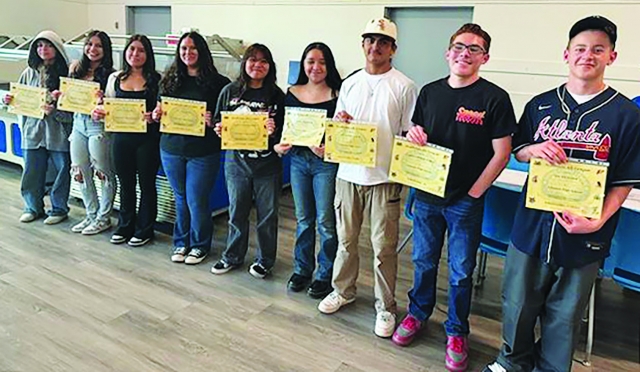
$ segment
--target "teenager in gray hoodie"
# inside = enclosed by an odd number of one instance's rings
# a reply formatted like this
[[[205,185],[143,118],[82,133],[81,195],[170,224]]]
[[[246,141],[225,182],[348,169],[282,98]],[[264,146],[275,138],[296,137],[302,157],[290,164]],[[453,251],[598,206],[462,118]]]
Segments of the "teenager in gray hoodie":
[[[19,222],[31,222],[45,215],[44,206],[45,185],[48,165],[52,164],[55,168],[55,181],[50,192],[51,206],[44,223],[50,225],[59,223],[66,219],[69,211],[68,203],[70,184],[70,172],[69,137],[72,127],[72,113],[56,110],[55,99],[50,93],[59,89],[60,77],[66,77],[68,73],[68,58],[64,50],[61,38],[54,31],[42,31],[33,40],[30,46],[27,67],[22,73],[18,82],[30,86],[46,88],[49,93],[45,107],[45,115],[43,119],[24,116],[18,116],[22,135],[22,143],[24,167],[21,183],[21,193],[25,203],[25,208]],[[14,97],[7,95],[3,102],[8,105]]]

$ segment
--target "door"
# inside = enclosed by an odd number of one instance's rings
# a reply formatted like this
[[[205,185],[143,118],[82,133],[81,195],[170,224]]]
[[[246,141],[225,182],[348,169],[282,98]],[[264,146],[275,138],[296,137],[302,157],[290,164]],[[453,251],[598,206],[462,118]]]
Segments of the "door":
[[[450,36],[464,24],[472,22],[473,16],[473,8],[464,7],[458,8],[438,8],[415,7],[411,8],[387,8],[387,15],[398,25],[398,50],[393,59],[393,66],[412,79],[419,88],[427,83],[446,76],[449,70],[444,55],[449,45]]]
[[[141,34],[149,36],[164,36],[171,33],[171,6],[128,6],[127,11],[126,23],[127,25],[127,34],[131,35],[136,34]],[[165,41],[152,41],[154,46],[165,46]]]

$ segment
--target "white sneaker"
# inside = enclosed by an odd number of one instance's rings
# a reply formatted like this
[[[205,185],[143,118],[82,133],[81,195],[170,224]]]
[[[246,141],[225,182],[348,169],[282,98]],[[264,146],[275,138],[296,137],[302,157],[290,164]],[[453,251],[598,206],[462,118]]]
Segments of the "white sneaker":
[[[25,212],[20,216],[19,221],[23,223],[28,223],[33,221],[36,220],[37,216],[34,214],[29,212]]]
[[[501,365],[496,361],[489,365],[487,365],[484,371],[497,372],[507,372],[507,370]]]
[[[68,215],[56,215],[54,216],[49,216],[44,220],[44,224],[49,225],[54,225],[60,223],[68,218]]]
[[[319,303],[318,308],[319,311],[325,314],[331,314],[337,312],[341,307],[351,303],[355,301],[355,297],[350,299],[345,298],[335,291],[333,291],[328,295]]]
[[[80,222],[75,225],[71,228],[71,231],[75,233],[80,233],[93,222],[91,218],[87,216],[87,217]]]
[[[82,235],[93,235],[98,234],[111,228],[111,221],[108,217],[107,219],[101,220],[96,220],[92,222],[89,226],[82,230]]]
[[[395,329],[396,321],[396,315],[390,312],[386,311],[381,311],[377,313],[376,318],[374,332],[378,337],[384,338],[388,338],[392,336]]]

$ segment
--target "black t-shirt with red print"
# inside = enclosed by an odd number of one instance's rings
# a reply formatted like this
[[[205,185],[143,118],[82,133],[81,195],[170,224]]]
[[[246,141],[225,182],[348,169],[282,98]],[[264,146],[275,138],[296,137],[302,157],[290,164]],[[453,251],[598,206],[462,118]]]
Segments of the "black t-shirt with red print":
[[[416,197],[421,201],[438,205],[445,205],[456,201],[465,196],[484,170],[494,154],[492,140],[512,135],[516,128],[516,119],[510,98],[506,91],[494,84],[481,78],[472,84],[462,88],[452,88],[448,83],[448,78],[443,78],[426,85],[421,89],[412,120],[414,124],[422,126],[428,137],[428,142],[454,150],[444,198],[417,190]]]

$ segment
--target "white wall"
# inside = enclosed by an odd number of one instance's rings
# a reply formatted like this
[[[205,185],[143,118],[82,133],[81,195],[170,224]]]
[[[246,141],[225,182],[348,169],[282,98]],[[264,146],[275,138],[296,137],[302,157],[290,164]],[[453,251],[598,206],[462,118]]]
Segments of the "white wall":
[[[14,34],[35,35],[39,30],[50,29],[55,30],[61,37],[66,38],[72,37],[84,31],[89,27],[88,18],[88,9],[87,0],[0,0],[0,34]]]
[[[609,17],[618,25],[620,35],[617,47],[619,59],[606,73],[607,81],[628,96],[640,95],[640,48],[635,40],[637,33],[637,18],[640,13],[640,1],[583,0],[555,1],[549,0],[531,1],[525,0],[499,1],[387,0],[175,0],[20,0],[11,2],[13,16],[5,13],[7,6],[2,6],[0,20],[13,18],[20,13],[25,14],[37,4],[54,3],[67,12],[60,17],[44,17],[48,14],[63,14],[50,5],[36,17],[45,24],[59,18],[54,26],[62,33],[88,26],[104,30],[113,34],[124,34],[126,6],[170,5],[172,9],[172,27],[175,33],[184,27],[195,27],[205,34],[215,33],[225,36],[244,40],[247,45],[254,42],[262,42],[271,48],[279,70],[278,79],[281,86],[285,86],[289,60],[298,60],[303,49],[309,42],[318,40],[326,42],[334,51],[341,73],[346,74],[363,65],[363,59],[360,44],[360,32],[368,19],[384,15],[385,9],[390,7],[447,6],[474,6],[474,22],[481,24],[492,36],[491,60],[483,69],[482,75],[502,86],[510,92],[518,113],[526,100],[533,95],[556,85],[565,79],[567,69],[562,61],[562,52],[565,47],[569,28],[577,20],[587,15],[600,14]],[[434,51],[434,58],[442,58],[443,51]],[[402,49],[402,34],[398,43]],[[16,24],[15,30],[25,26]]]
[[[509,90],[517,112],[532,95],[554,86],[565,80],[567,69],[562,59],[562,53],[567,43],[569,29],[575,21],[589,15],[599,14],[611,19],[618,27],[619,34],[616,49],[619,53],[617,61],[607,69],[605,77],[608,83],[629,97],[640,96],[640,50],[637,38],[637,25],[640,12],[640,1],[594,1],[577,4],[566,1],[543,5],[538,2],[521,1],[516,4],[487,4],[475,8],[474,21],[486,27],[494,40],[491,49],[491,59],[483,70],[483,75]]]
[[[34,36],[40,31],[46,29],[54,30],[64,39],[76,36],[89,28],[87,0],[0,0],[0,34],[9,35],[21,35]],[[0,61],[0,81],[6,81],[15,80],[25,65],[26,61],[14,62]]]

